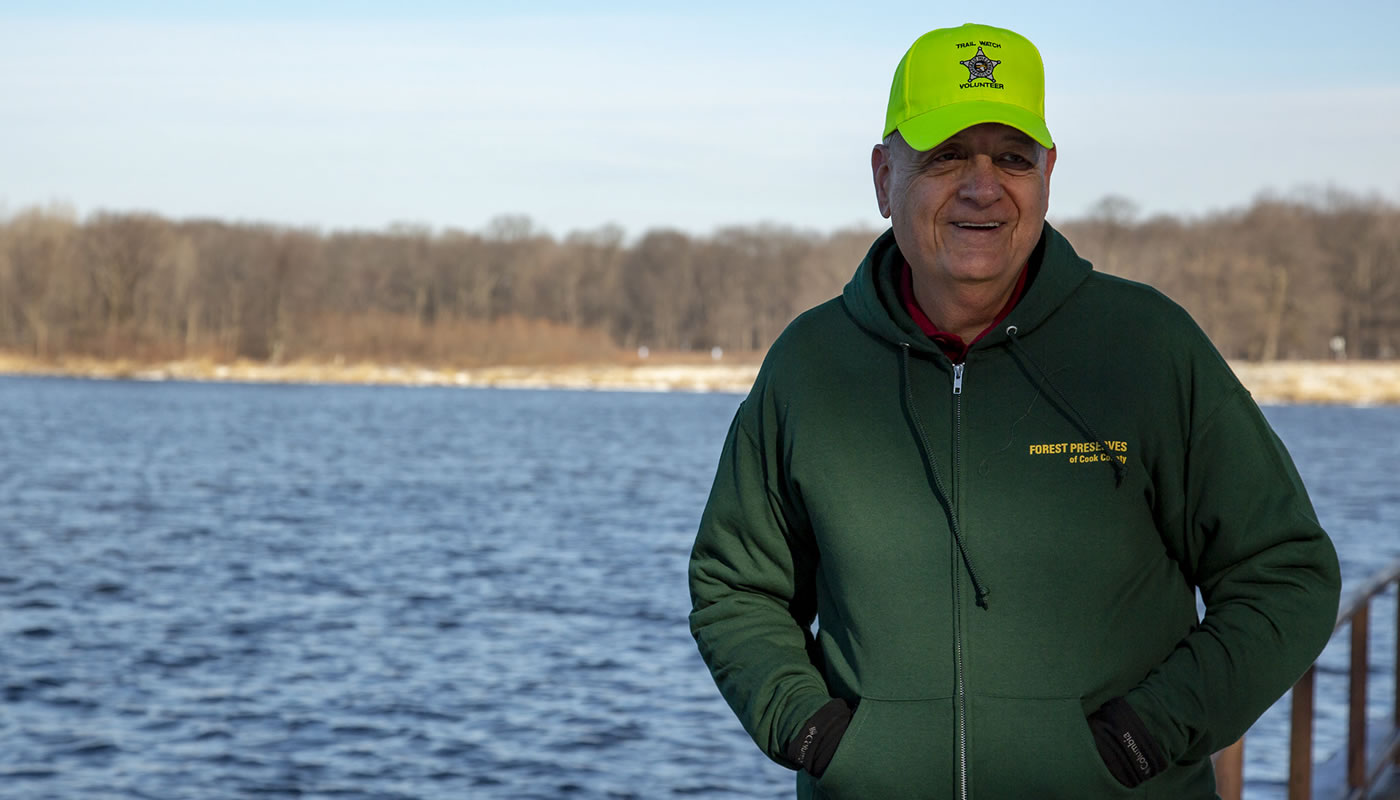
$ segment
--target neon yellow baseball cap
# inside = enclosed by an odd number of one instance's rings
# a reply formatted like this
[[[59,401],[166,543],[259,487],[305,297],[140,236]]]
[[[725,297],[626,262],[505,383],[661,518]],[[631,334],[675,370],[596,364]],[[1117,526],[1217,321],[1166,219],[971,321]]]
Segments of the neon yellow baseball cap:
[[[969,126],[989,122],[1002,123],[1022,131],[1047,148],[1054,146],[1044,118],[1044,67],[1039,51],[1028,39],[1010,30],[978,24],[966,24],[960,27],[933,30],[918,38],[899,62],[891,88],[883,137],[898,129],[906,142],[917,151],[928,150]]]

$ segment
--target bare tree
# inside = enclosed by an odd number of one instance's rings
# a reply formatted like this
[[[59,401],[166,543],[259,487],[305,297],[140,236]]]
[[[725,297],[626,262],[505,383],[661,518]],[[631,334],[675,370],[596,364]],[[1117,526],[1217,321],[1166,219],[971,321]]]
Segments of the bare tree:
[[[650,230],[630,244],[616,225],[555,239],[521,214],[497,217],[480,232],[398,224],[384,231],[317,231],[206,220],[172,222],[150,214],[101,213],[80,222],[70,212],[30,210],[0,221],[0,349],[49,359],[78,354],[115,358],[202,357],[271,360],[354,358],[459,363],[617,356],[617,349],[762,351],[802,309],[838,295],[878,232],[859,228],[826,235],[771,225],[732,226],[702,237],[673,230]],[[1235,359],[1326,358],[1332,337],[1344,336],[1351,357],[1394,358],[1400,350],[1400,208],[1375,198],[1330,192],[1284,198],[1263,196],[1248,207],[1193,220],[1162,216],[1143,219],[1131,201],[1110,195],[1084,218],[1059,225],[1096,268],[1153,284],[1187,308],[1226,355]]]

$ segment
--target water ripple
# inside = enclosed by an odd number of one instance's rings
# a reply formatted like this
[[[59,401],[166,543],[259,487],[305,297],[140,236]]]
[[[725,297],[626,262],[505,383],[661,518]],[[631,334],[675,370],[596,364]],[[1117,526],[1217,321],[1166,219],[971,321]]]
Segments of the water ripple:
[[[0,379],[0,608],[0,798],[456,798],[790,798],[793,775],[765,759],[742,732],[700,661],[686,625],[685,560],[736,396],[340,387],[290,387]],[[1400,440],[1400,413],[1392,409],[1269,409],[1342,547],[1349,581],[1400,550],[1400,491],[1394,487],[1385,444]],[[1325,652],[1319,686],[1318,748],[1323,755],[1344,737],[1345,648]],[[1287,716],[1273,709],[1248,747],[1251,798],[1275,797]],[[1394,653],[1394,642],[1378,632],[1373,649]],[[1372,699],[1382,711],[1390,701],[1383,684]]]

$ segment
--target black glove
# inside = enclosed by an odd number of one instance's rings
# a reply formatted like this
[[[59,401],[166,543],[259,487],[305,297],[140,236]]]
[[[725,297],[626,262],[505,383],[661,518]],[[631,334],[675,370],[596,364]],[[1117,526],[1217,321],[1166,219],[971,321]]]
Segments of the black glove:
[[[844,699],[833,699],[817,711],[803,726],[800,732],[787,746],[785,754],[788,759],[797,763],[813,777],[821,777],[832,758],[853,716],[854,710]]]
[[[1165,755],[1146,729],[1141,719],[1127,702],[1120,697],[1110,700],[1087,718],[1097,748],[1108,769],[1119,782],[1128,787],[1135,787],[1164,770],[1167,766]]]

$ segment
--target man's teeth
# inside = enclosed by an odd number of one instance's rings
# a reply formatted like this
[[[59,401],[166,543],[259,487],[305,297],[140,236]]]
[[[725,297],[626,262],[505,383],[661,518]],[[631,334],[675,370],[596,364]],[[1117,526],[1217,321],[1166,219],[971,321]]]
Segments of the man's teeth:
[[[983,223],[954,223],[961,228],[966,228],[989,229],[999,227],[1000,223],[995,222]]]

